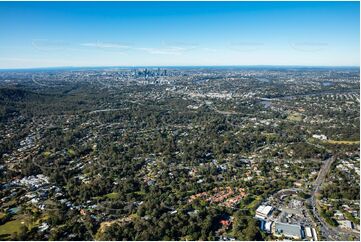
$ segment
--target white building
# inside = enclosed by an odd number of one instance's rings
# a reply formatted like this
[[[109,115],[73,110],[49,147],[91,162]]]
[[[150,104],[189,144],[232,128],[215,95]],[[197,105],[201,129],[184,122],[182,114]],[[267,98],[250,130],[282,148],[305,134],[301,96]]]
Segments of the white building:
[[[264,218],[263,219],[269,216],[271,213],[273,209],[273,207],[268,205],[267,206],[263,205],[261,205],[257,208],[256,213],[256,217],[260,218]]]
[[[315,134],[311,137],[322,140],[327,140],[327,136],[323,135],[324,134],[318,135]]]
[[[266,232],[269,233],[273,232],[272,231],[272,229],[273,221],[268,221],[265,223],[265,227],[264,227]]]
[[[308,238],[312,238],[313,236],[312,237],[312,232],[310,227],[305,227],[305,231],[307,239]]]
[[[316,228],[312,228],[312,232],[314,241],[318,241],[318,238],[317,233],[315,229]]]

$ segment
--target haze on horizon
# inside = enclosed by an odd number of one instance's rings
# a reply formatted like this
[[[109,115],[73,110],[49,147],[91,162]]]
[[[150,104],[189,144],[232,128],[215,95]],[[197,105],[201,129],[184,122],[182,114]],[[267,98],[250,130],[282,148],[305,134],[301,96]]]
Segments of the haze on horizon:
[[[360,10],[359,2],[50,2],[0,2],[0,27],[2,35],[0,42],[0,68],[27,68],[65,66],[181,66],[244,65],[286,65],[309,66],[359,66],[360,50]]]

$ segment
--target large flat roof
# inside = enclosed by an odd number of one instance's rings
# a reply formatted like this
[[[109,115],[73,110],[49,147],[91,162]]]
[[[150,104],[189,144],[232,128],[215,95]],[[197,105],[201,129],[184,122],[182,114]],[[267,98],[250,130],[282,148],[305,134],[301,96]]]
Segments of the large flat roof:
[[[272,206],[268,206],[270,205],[266,206],[262,205],[258,207],[256,211],[256,212],[261,214],[268,215],[272,209]]]
[[[302,238],[301,226],[299,225],[284,223],[276,222],[275,225],[275,230],[276,232],[284,234],[285,236],[292,237],[297,237]]]

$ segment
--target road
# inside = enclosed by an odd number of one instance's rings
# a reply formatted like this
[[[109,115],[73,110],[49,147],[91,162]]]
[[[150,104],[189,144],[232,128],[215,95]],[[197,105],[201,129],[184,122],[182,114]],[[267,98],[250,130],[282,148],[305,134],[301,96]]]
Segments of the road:
[[[50,87],[50,86],[39,82],[36,80],[35,79],[33,74],[32,79],[32,81],[36,84],[41,86]]]
[[[316,179],[314,185],[313,191],[311,196],[311,200],[312,212],[318,223],[320,224],[321,230],[322,235],[328,240],[337,240],[337,235],[330,227],[320,216],[316,207],[316,193],[320,191],[319,190],[321,185],[325,179],[328,172],[330,168],[332,163],[335,159],[336,158],[332,157],[328,159],[327,159],[322,166]]]
[[[336,158],[332,157],[326,160],[325,161],[321,168],[314,184],[314,190],[312,195],[314,198],[315,194],[315,193],[319,192],[320,185],[322,184],[325,179],[328,172],[331,167],[331,165],[335,159]]]
[[[326,177],[326,176],[330,169],[332,164],[335,160],[336,159],[335,157],[331,157],[325,161],[321,168],[314,184],[312,195],[310,199],[312,208],[312,212],[317,221],[320,225],[321,232],[323,236],[326,240],[348,240],[350,234],[353,234],[359,237],[359,234],[357,234],[350,232],[346,233],[341,229],[337,227],[332,227],[325,222],[318,212],[317,208],[316,207],[317,202],[316,195],[319,192],[321,185],[324,181]]]

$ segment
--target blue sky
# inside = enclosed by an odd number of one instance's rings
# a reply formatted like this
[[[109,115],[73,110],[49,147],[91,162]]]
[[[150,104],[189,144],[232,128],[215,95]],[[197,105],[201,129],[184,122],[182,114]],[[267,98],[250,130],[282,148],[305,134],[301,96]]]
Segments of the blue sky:
[[[68,66],[140,66],[205,65],[294,65],[317,66],[359,66],[360,50],[360,9],[359,2],[99,2],[0,2],[0,68],[18,68]]]

